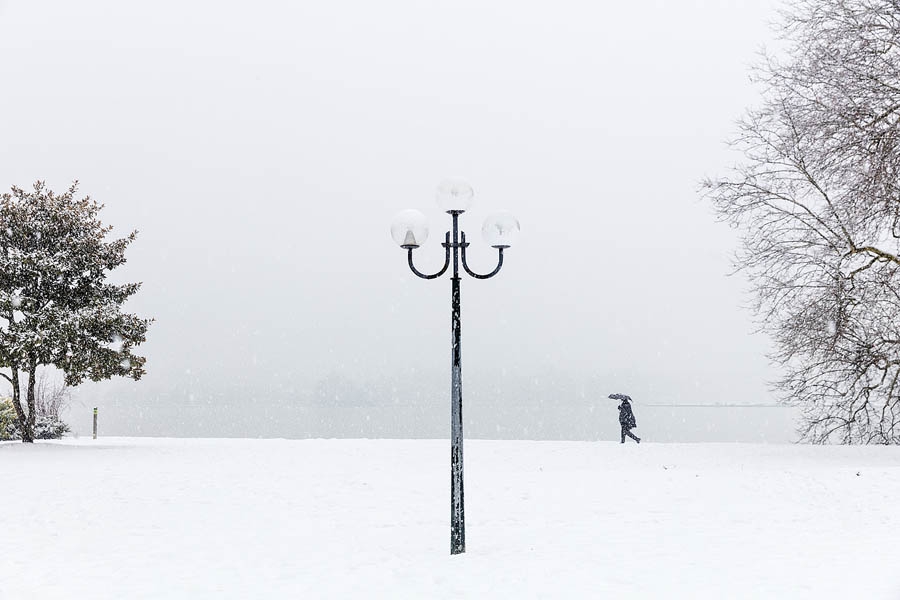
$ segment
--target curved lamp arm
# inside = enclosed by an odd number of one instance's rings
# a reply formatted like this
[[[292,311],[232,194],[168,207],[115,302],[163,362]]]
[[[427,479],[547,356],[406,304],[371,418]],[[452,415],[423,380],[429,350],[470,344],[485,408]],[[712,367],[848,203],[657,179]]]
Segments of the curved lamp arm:
[[[411,270],[414,274],[423,279],[434,279],[439,277],[446,272],[450,264],[450,242],[449,244],[450,233],[446,232],[445,243],[441,244],[445,247],[445,262],[441,270],[434,274],[428,275],[421,272],[414,266],[413,253],[414,247],[408,247],[408,263]]]
[[[479,279],[487,279],[492,277],[498,273],[503,266],[504,254],[504,246],[498,246],[499,259],[496,268],[491,272],[487,274],[478,274],[471,270],[467,264],[466,253],[466,249],[469,245],[465,240],[465,233],[461,233],[462,239],[461,245],[462,255],[462,264],[465,271],[474,278]]]

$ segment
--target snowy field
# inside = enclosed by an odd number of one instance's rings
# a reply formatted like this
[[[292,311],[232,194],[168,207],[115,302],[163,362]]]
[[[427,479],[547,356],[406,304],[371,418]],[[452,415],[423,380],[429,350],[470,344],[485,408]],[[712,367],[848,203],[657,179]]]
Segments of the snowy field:
[[[442,440],[229,440],[112,438],[54,443],[0,445],[1,512],[0,596],[3,600],[187,598],[491,598],[900,599],[900,448],[725,444],[640,444],[468,440],[466,447],[467,555],[449,557],[449,442]]]

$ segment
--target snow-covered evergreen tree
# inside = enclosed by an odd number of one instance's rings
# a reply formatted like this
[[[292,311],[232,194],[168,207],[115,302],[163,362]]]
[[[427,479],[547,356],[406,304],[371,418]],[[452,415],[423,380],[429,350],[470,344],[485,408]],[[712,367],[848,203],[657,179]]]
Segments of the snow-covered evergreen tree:
[[[136,236],[136,231],[121,239],[106,240],[112,229],[97,218],[102,206],[88,198],[76,199],[77,181],[65,193],[57,195],[39,180],[29,192],[13,186],[12,193],[0,195],[0,375],[11,384],[13,406],[23,442],[32,442],[35,437],[37,416],[35,391],[38,366],[52,365],[64,372],[66,385],[75,386],[87,379],[98,381],[118,375],[138,379],[144,374],[145,358],[133,354],[134,348],[144,342],[150,321],[122,311],[123,304],[140,288],[139,282],[117,285],[107,282],[108,273],[125,262],[125,251]]]

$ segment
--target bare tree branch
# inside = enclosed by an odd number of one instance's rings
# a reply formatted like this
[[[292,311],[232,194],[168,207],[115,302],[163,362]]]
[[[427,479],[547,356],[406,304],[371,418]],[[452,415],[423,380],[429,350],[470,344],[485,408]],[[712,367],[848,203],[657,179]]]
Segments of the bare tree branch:
[[[801,439],[822,443],[900,443],[900,164],[900,0],[797,0],[783,11],[779,34],[785,50],[782,56],[765,55],[752,76],[762,89],[762,103],[746,113],[731,144],[744,157],[729,176],[703,182],[704,194],[713,204],[720,219],[741,230],[741,246],[735,256],[735,268],[748,276],[759,327],[773,338],[772,360],[782,368],[783,377],[772,385],[783,401],[802,407]]]

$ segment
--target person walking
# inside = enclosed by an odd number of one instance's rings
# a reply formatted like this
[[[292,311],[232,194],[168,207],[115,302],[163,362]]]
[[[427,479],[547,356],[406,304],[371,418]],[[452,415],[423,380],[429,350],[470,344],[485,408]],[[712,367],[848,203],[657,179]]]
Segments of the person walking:
[[[609,398],[621,401],[618,407],[619,413],[619,420],[621,428],[621,443],[625,444],[625,437],[627,436],[636,441],[636,443],[640,443],[640,438],[634,435],[630,430],[636,427],[636,420],[631,405],[631,398],[623,394],[610,394]]]

